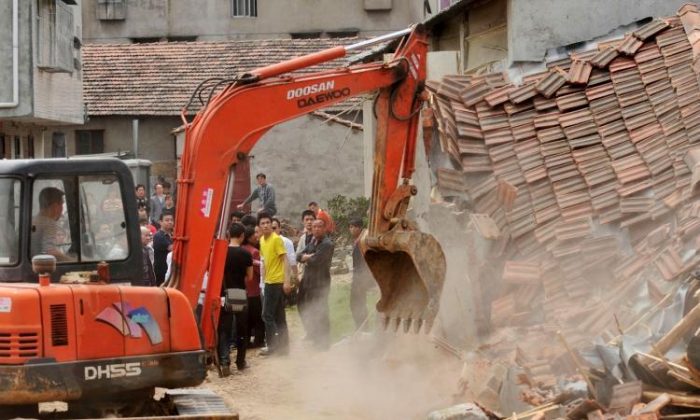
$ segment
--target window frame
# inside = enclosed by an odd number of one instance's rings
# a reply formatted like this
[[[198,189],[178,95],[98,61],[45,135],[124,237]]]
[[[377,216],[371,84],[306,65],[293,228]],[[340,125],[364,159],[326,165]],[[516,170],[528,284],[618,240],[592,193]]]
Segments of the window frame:
[[[37,13],[38,29],[36,59],[36,65],[40,70],[48,72],[60,72],[72,74],[74,70],[74,52],[75,18],[72,7],[59,0],[39,0]]]
[[[31,133],[26,138],[27,141],[25,153],[25,157],[31,159],[35,158],[34,137]]]
[[[66,136],[64,132],[57,131],[52,133],[51,144],[51,157],[67,157],[66,150]]]
[[[258,17],[257,0],[231,0],[231,18],[254,18]],[[243,6],[244,11],[239,11],[239,6]]]
[[[92,130],[89,129],[85,130],[75,130],[75,155],[91,155],[105,153],[104,140],[104,129],[94,129]],[[86,139],[81,136],[89,134],[87,145],[89,151],[84,149],[85,145],[83,143]],[[99,147],[95,147],[94,140],[99,140]],[[96,136],[99,132],[99,136]]]
[[[22,143],[21,138],[19,135],[15,135],[14,137],[13,135],[12,156],[13,159],[21,159],[22,157]]]
[[[83,264],[90,264],[105,260],[104,256],[96,254],[92,257],[87,256],[86,249],[91,249],[92,252],[98,253],[97,243],[94,228],[108,222],[100,219],[91,220],[89,213],[91,204],[99,212],[100,205],[98,202],[90,203],[82,187],[84,183],[95,182],[90,178],[113,177],[122,205],[121,215],[124,219],[119,223],[124,232],[114,232],[112,240],[124,235],[125,248],[126,253],[122,258],[106,260],[111,263],[119,263],[127,261],[135,250],[131,248],[129,236],[126,196],[119,174],[110,172],[95,172],[82,174],[43,174],[31,180],[31,198],[29,204],[29,220],[30,228],[29,245],[26,250],[30,262],[32,257],[32,241],[36,239],[32,237],[33,218],[39,210],[38,195],[45,186],[37,187],[38,182],[54,181],[61,184],[60,188],[64,193],[64,206],[66,226],[62,226],[71,246],[70,250],[75,253],[75,258],[67,261],[56,261],[60,265]],[[83,238],[90,234],[92,241],[87,241]]]
[[[15,229],[17,236],[17,250],[16,261],[7,263],[7,264],[0,262],[0,267],[6,268],[9,267],[16,267],[20,265],[23,259],[23,248],[24,244],[23,235],[23,224],[27,222],[23,220],[21,212],[24,202],[25,185],[21,177],[10,175],[4,175],[0,176],[0,180],[14,180],[19,186],[19,201],[14,204],[14,209],[18,209],[17,214],[16,221],[18,225]]]
[[[107,21],[117,21],[126,19],[126,0],[97,0],[96,5],[96,16],[98,20]]]

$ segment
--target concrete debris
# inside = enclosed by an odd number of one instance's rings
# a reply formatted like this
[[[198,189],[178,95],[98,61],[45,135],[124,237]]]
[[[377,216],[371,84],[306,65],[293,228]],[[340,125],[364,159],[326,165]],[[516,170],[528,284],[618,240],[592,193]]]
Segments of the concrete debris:
[[[427,420],[488,420],[491,418],[478,406],[471,403],[464,403],[429,413]]]

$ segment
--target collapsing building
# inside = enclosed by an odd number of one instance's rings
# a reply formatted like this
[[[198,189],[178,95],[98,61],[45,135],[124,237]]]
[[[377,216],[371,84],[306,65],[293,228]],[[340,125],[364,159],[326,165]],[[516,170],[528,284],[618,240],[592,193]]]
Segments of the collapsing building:
[[[519,383],[520,395],[531,395],[530,403],[545,403],[556,394],[529,389],[552,389],[559,384],[559,375],[584,369],[610,374],[622,382],[631,379],[604,362],[588,356],[593,343],[624,343],[648,350],[674,325],[658,316],[676,311],[675,322],[682,317],[685,297],[685,311],[695,305],[685,280],[700,261],[700,205],[696,185],[700,179],[700,51],[700,14],[697,5],[686,5],[673,17],[656,19],[617,40],[606,41],[546,64],[547,70],[524,76],[519,84],[510,83],[506,74],[445,76],[440,82],[429,83],[442,149],[450,157],[451,167],[438,169],[438,190],[445,199],[464,204],[470,213],[471,225],[493,243],[486,259],[469,262],[485,266],[482,277],[470,279],[475,290],[475,303],[492,333],[490,355],[496,360],[516,363],[528,379]],[[504,402],[505,382],[514,378],[507,368],[493,367],[494,378],[480,389],[482,402],[511,412],[528,406]],[[654,370],[653,359],[642,359],[633,370],[637,374]],[[601,392],[599,404],[610,405],[610,392]],[[663,343],[669,347],[656,352],[662,358],[676,343]],[[598,385],[589,384],[590,393],[595,396]],[[698,386],[700,378],[686,377]],[[512,327],[507,334],[497,327]],[[568,351],[559,339],[575,350]],[[645,332],[634,336],[640,326]]]

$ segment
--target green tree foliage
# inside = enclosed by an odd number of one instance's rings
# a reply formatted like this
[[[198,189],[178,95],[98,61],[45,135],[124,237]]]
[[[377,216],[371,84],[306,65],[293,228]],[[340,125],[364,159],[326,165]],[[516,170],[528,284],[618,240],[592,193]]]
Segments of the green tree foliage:
[[[342,239],[346,240],[350,238],[348,228],[349,221],[355,218],[361,218],[366,226],[368,221],[369,198],[360,197],[349,198],[343,195],[336,195],[327,201],[327,209],[335,223],[336,229],[332,236],[334,240]]]

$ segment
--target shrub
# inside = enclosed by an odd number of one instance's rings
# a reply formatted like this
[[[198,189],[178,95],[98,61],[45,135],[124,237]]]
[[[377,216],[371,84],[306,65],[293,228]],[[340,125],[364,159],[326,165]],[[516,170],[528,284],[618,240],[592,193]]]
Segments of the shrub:
[[[349,239],[348,223],[354,218],[361,218],[366,226],[368,221],[369,198],[360,197],[349,198],[343,195],[336,195],[327,201],[327,209],[334,221],[336,226],[335,231],[332,236],[336,242],[340,239],[345,240]]]

